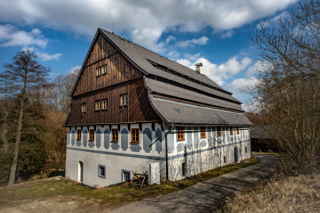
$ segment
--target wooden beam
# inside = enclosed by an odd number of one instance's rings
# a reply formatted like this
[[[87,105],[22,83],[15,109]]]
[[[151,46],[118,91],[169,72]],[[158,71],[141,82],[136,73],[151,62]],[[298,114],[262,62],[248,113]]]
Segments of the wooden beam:
[[[112,125],[110,123],[109,125],[109,129],[111,132],[112,128]]]
[[[161,130],[164,131],[163,121],[161,124]]]
[[[155,131],[155,123],[153,121],[151,127],[152,125],[152,131]]]
[[[118,124],[118,131],[120,131],[120,124]]]
[[[127,124],[128,127],[128,131],[130,131],[130,123]]]
[[[142,131],[142,123],[139,123],[139,130]]]

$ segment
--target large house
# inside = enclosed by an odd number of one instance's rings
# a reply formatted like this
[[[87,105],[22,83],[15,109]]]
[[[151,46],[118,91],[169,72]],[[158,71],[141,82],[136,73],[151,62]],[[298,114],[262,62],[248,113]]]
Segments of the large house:
[[[174,181],[234,162],[251,157],[249,128],[252,124],[245,116],[240,102],[233,97],[231,93],[222,88],[202,73],[202,64],[198,64],[195,71],[103,29],[98,29],[84,61],[77,79],[71,93],[72,101],[69,114],[63,126],[68,127],[66,165],[66,177],[83,183],[90,186],[97,185],[101,187],[128,181],[132,178],[131,171],[143,172],[147,170],[150,163],[160,162],[160,179]]]

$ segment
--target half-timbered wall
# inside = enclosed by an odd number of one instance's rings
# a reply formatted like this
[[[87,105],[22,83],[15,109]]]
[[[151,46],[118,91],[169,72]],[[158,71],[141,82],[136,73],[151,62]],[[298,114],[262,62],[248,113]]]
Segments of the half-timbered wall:
[[[134,66],[119,52],[101,35],[98,35],[96,40],[85,64],[84,69],[81,75],[77,84],[74,92],[72,96],[76,96],[99,89],[113,85],[133,79],[140,77],[144,74],[140,71]],[[96,70],[98,67],[107,65],[107,74],[103,74],[99,76],[96,76]]]

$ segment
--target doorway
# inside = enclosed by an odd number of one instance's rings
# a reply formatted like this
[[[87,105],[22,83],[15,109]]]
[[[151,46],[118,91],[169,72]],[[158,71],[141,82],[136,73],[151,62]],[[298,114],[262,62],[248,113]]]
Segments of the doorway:
[[[79,161],[79,164],[78,169],[79,167],[78,172],[78,182],[83,183],[83,162]]]
[[[234,149],[234,160],[237,164],[239,162],[238,159],[239,161],[238,156],[238,149],[236,146]]]

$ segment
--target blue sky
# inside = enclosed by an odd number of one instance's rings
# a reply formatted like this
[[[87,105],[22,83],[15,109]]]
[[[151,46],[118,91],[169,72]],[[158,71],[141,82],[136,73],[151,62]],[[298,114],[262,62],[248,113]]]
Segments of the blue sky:
[[[82,64],[98,26],[111,32],[115,22],[115,33],[193,69],[195,63],[202,62],[204,66],[204,73],[217,83],[227,90],[233,92],[235,97],[244,102],[248,99],[248,95],[240,91],[248,86],[252,86],[255,81],[255,70],[259,67],[258,52],[253,46],[247,35],[249,32],[254,33],[259,23],[265,20],[268,27],[274,26],[279,17],[289,17],[289,12],[298,6],[298,0],[192,0],[188,1],[176,0],[164,0],[160,1],[146,0],[131,1],[127,0],[101,0],[97,1],[83,0],[58,0],[52,1],[32,0],[10,0],[1,3],[0,12],[0,72],[4,72],[3,63],[10,63],[13,56],[22,49],[30,49],[37,55],[40,63],[45,66],[51,68],[51,79],[60,74],[67,74]]]

